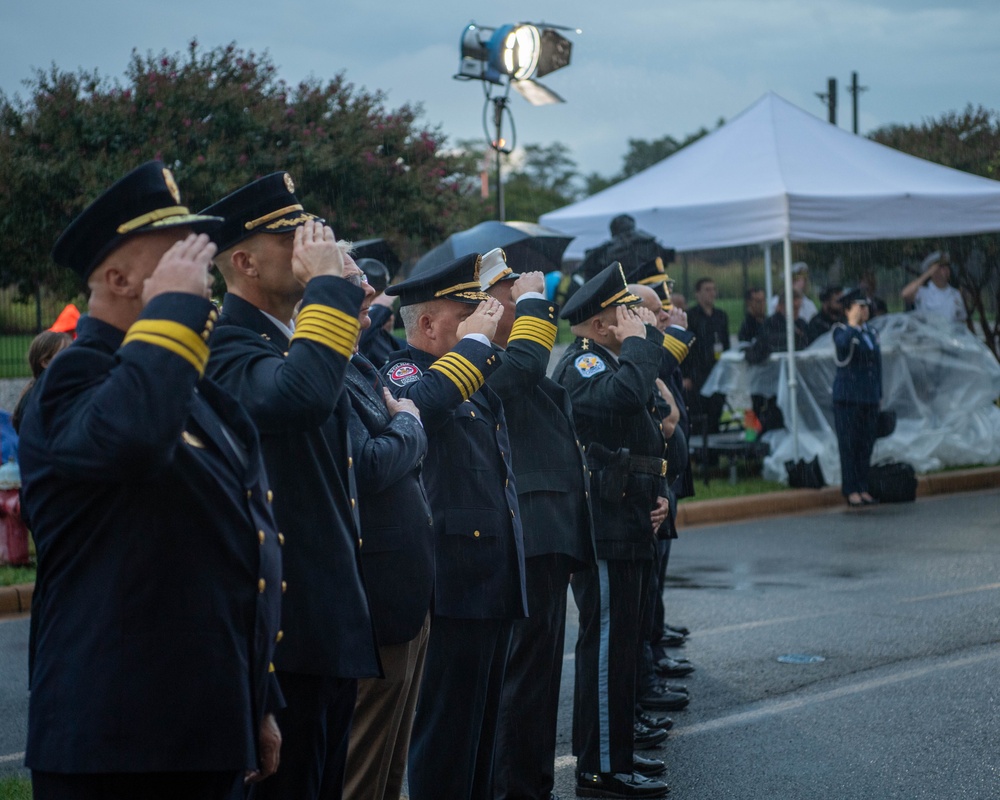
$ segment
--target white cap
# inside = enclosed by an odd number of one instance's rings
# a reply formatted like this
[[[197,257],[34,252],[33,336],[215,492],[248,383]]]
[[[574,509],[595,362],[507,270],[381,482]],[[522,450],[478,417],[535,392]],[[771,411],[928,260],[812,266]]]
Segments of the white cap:
[[[936,263],[941,263],[950,264],[950,260],[948,254],[938,250],[931,253],[925,258],[921,264],[921,271],[926,270]]]
[[[808,272],[808,266],[806,262],[800,262],[792,263],[791,270],[791,274],[798,274],[804,272]]]
[[[484,291],[502,280],[519,278],[507,264],[505,252],[500,248],[495,248],[482,255],[479,270],[480,288]]]

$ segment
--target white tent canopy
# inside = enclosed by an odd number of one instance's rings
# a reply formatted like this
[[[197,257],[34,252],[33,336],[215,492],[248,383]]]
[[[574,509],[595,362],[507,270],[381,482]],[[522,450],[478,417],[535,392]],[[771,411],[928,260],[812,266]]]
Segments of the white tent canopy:
[[[922,160],[845,131],[794,106],[774,93],[769,93],[724,126],[642,172],[584,200],[541,216],[540,223],[577,237],[566,250],[565,258],[582,258],[584,251],[608,239],[611,218],[626,213],[634,217],[639,228],[655,235],[662,245],[684,251],[784,241],[851,241],[961,235],[1000,230],[1000,183]]]
[[[792,309],[791,242],[920,238],[1000,231],[1000,183],[919,159],[839,129],[798,108],[771,92],[724,126],[642,172],[584,200],[541,216],[540,223],[574,237],[563,258],[582,258],[585,250],[607,239],[611,218],[626,213],[663,245],[679,252],[782,241],[786,307]],[[797,459],[799,453],[793,314],[787,314],[789,420]],[[769,248],[765,251],[770,283]]]

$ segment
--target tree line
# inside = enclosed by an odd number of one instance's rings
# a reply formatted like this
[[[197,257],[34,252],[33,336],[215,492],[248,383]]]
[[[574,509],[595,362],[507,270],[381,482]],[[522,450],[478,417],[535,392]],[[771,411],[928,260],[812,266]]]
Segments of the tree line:
[[[0,95],[0,285],[31,295],[41,288],[70,296],[80,288],[50,261],[48,251],[61,230],[102,188],[144,160],[161,158],[174,172],[189,207],[199,209],[257,176],[285,168],[295,176],[303,203],[327,217],[339,235],[356,240],[385,236],[405,261],[418,256],[454,232],[495,217],[494,192],[481,189],[496,178],[486,166],[486,144],[466,141],[450,144],[439,126],[424,124],[419,104],[388,108],[383,93],[353,86],[342,73],[327,81],[312,78],[292,87],[280,78],[269,56],[229,45],[206,49],[193,40],[184,53],[133,54],[123,77],[114,81],[91,71],[39,70],[26,83],[26,97]],[[680,138],[629,139],[617,175],[581,174],[569,148],[561,142],[525,145],[504,170],[506,218],[530,220],[628,178],[710,133],[704,128]],[[981,236],[929,241],[796,245],[798,257],[824,264],[839,260],[848,279],[869,270],[906,269],[936,246],[951,250],[958,280],[996,353],[1000,351],[1000,331],[994,318],[1000,299],[1000,236]],[[869,135],[873,140],[925,159],[994,179],[1000,177],[1000,113],[971,106],[916,125],[883,127]]]

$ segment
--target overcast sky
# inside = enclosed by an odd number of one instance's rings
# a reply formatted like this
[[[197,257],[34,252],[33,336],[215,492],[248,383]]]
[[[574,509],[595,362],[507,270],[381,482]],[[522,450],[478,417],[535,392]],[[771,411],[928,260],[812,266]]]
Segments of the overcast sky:
[[[736,115],[770,90],[823,119],[827,109],[814,94],[826,90],[828,77],[839,79],[839,126],[851,128],[851,99],[845,89],[854,70],[868,89],[860,98],[860,132],[893,123],[910,124],[973,104],[1000,107],[1000,3],[995,0],[675,0],[577,0],[573,3],[544,0],[516,5],[452,0],[417,2],[348,0],[261,2],[250,0],[169,0],[162,2],[111,0],[8,0],[0,17],[0,90],[13,94],[36,67],[97,68],[105,77],[121,77],[133,49],[178,52],[195,36],[206,48],[235,41],[240,47],[269,52],[282,78],[293,83],[311,74],[324,79],[342,71],[357,85],[387,92],[389,106],[420,102],[425,125],[440,126],[451,141],[482,136],[483,93],[477,83],[454,81],[460,34],[470,21],[487,26],[526,21],[574,25],[572,65],[542,80],[568,102],[559,106],[533,107],[511,93],[519,144],[564,142],[583,173],[610,175],[619,171],[629,138],[655,139],[669,134],[678,138]]]

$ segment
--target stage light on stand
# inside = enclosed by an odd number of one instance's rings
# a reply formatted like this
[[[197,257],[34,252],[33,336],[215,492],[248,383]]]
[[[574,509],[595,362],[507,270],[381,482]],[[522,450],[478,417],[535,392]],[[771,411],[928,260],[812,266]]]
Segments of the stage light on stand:
[[[513,150],[516,135],[512,116],[507,104],[511,85],[532,105],[545,105],[565,102],[562,97],[533,79],[570,65],[572,42],[560,34],[558,30],[571,30],[562,26],[527,23],[509,24],[494,28],[481,26],[471,23],[463,30],[460,40],[460,64],[455,79],[482,81],[488,106],[492,101],[494,108],[493,120],[496,132],[492,138],[487,130],[486,137],[496,154],[498,216],[502,222],[505,218],[502,187],[500,154]],[[509,117],[512,135],[510,142],[501,134],[504,113]],[[494,94],[494,87],[503,88],[503,94]]]

